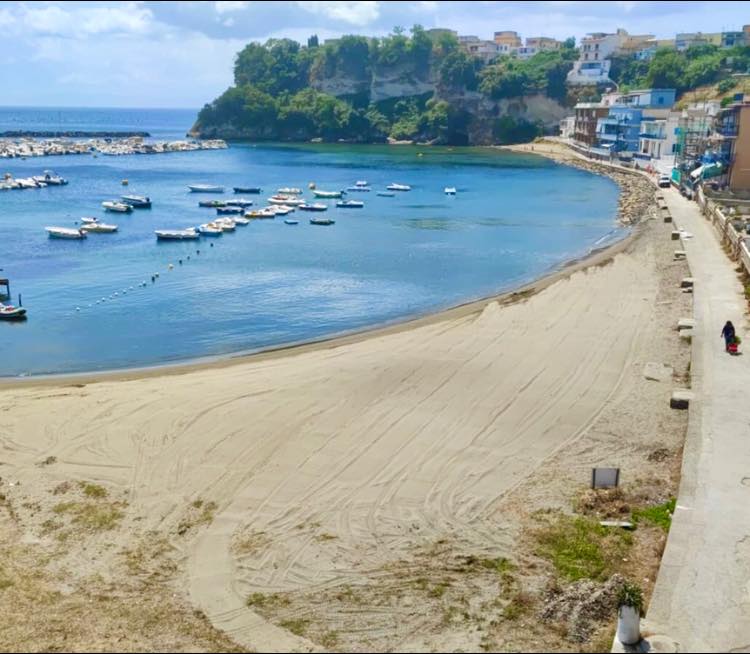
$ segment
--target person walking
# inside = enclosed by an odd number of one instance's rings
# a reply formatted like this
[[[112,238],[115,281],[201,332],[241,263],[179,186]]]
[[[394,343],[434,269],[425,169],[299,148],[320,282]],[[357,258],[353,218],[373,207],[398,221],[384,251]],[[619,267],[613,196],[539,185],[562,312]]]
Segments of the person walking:
[[[731,321],[727,321],[722,330],[721,335],[725,340],[725,348],[728,353],[730,350],[730,345],[733,345],[735,341],[735,329]]]

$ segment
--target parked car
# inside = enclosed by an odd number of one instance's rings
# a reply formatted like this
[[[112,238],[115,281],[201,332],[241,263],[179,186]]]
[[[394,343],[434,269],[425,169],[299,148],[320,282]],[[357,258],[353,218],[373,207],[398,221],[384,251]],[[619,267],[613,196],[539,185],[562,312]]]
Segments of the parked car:
[[[658,186],[662,188],[666,188],[671,186],[671,180],[668,176],[664,175],[660,175],[659,179],[658,180]]]

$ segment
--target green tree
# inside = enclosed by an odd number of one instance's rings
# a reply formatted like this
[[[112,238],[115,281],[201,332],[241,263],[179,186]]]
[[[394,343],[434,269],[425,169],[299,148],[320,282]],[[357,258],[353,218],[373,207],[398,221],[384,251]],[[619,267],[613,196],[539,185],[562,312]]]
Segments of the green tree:
[[[646,85],[652,88],[673,88],[680,90],[684,88],[682,78],[684,67],[684,59],[678,52],[667,49],[662,49],[657,51],[649,66],[648,72],[645,79]]]
[[[313,35],[308,38],[307,43],[307,47],[310,48],[318,48],[319,46],[319,40],[317,35]]]

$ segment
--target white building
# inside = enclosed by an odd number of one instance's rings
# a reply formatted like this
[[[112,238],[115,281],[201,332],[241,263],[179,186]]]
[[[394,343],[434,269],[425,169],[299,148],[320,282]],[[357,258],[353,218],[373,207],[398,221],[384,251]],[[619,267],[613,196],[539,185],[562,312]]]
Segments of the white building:
[[[515,55],[520,59],[527,59],[535,55],[539,51],[536,47],[532,46],[522,46],[515,49]]]
[[[501,45],[493,41],[481,40],[474,36],[458,36],[460,46],[464,51],[483,60],[485,64],[489,63],[500,55],[507,53],[507,49],[504,53]]]
[[[561,138],[567,139],[571,139],[574,137],[575,129],[575,115],[565,117],[561,120],[559,125],[560,133]]]
[[[609,57],[621,51],[634,52],[653,37],[652,35],[630,35],[625,29],[619,29],[614,33],[606,33],[600,32],[587,34],[581,41],[579,58],[575,63],[567,78],[568,84],[594,84],[610,82],[609,74],[610,66]]]

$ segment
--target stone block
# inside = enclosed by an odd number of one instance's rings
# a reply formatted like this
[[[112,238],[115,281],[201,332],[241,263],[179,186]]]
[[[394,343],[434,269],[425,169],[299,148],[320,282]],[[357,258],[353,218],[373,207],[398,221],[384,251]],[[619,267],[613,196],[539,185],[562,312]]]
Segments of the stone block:
[[[696,324],[696,320],[692,318],[682,318],[678,320],[677,327],[678,330],[687,329],[693,329]]]
[[[681,284],[681,288],[693,288],[694,286],[694,278],[690,277],[687,277],[682,279]]]
[[[670,401],[670,408],[680,410],[684,410],[689,408],[689,404],[693,397],[693,393],[686,389],[679,389],[672,392],[672,395]]]

